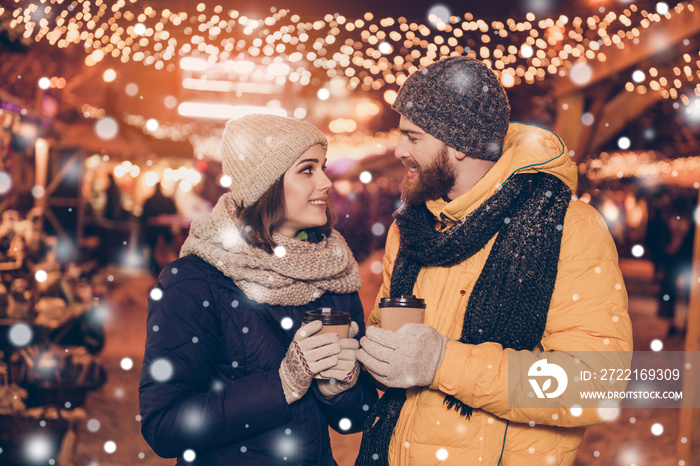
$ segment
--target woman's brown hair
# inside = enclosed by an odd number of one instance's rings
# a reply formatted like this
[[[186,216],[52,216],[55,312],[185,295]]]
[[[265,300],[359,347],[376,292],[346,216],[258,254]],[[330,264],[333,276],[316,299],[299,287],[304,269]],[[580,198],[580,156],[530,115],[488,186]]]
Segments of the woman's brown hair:
[[[241,230],[241,234],[245,241],[254,246],[262,249],[271,254],[277,245],[271,236],[284,223],[285,215],[284,176],[277,181],[252,205],[248,207],[238,204],[236,213]],[[319,235],[329,236],[336,216],[327,202],[326,209],[327,221],[325,225],[311,229]]]

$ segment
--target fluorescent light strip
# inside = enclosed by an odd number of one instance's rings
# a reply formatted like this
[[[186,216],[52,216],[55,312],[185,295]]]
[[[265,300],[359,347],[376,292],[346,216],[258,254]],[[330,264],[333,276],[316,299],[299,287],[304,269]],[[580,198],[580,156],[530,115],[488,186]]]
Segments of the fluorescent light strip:
[[[225,119],[225,120],[239,118],[249,114],[270,114],[282,116],[287,116],[287,112],[281,108],[273,108],[257,106],[247,106],[241,105],[237,106],[226,104],[221,104],[198,102],[183,102],[178,107],[178,113],[182,116],[196,118]]]
[[[184,78],[182,86],[186,89],[205,91],[226,92],[237,92],[253,94],[271,94],[275,92],[275,85],[266,83],[260,83],[236,82],[217,80],[206,80],[191,78]]]

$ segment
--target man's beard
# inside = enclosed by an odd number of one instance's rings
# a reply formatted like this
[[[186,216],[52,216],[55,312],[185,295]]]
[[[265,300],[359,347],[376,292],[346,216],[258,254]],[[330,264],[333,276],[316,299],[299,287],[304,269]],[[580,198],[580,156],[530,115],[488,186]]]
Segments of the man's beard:
[[[404,203],[411,205],[418,205],[427,201],[437,199],[447,195],[454,185],[456,178],[456,173],[453,167],[449,163],[449,158],[447,145],[443,147],[434,159],[432,163],[424,167],[419,167],[418,174],[415,178],[405,177],[400,186],[401,194],[401,198]]]

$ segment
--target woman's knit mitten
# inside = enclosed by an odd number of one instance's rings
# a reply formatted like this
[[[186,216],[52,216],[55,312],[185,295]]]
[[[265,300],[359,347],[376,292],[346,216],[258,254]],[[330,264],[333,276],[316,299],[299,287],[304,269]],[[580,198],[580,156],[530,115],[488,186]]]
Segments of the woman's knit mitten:
[[[338,335],[333,333],[315,335],[322,327],[321,321],[314,321],[303,326],[297,331],[279,368],[279,374],[285,398],[288,404],[298,400],[306,393],[315,375],[336,365],[338,361],[337,355],[341,352]]]
[[[319,390],[325,397],[332,397],[353,387],[356,382],[360,372],[360,368],[356,358],[356,354],[359,347],[359,341],[354,338],[357,334],[359,330],[358,324],[352,321],[348,334],[348,338],[340,339],[339,343],[341,347],[341,351],[338,355],[338,363],[333,367],[320,374],[327,380],[318,380],[317,383]]]

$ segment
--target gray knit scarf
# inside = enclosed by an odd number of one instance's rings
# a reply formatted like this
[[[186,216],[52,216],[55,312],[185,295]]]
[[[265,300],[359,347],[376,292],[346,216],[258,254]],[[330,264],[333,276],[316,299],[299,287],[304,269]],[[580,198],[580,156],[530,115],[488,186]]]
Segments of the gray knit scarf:
[[[180,250],[180,257],[192,254],[198,256],[232,279],[247,297],[257,302],[273,305],[296,306],[314,301],[327,291],[342,294],[357,291],[361,285],[359,270],[351,251],[340,234],[334,229],[330,236],[316,243],[290,238],[280,234],[274,234],[273,239],[278,244],[274,254],[269,254],[263,250],[252,246],[244,240],[240,233],[235,214],[236,207],[230,192],[221,196],[211,213],[193,222],[188,237]]]
[[[411,294],[421,268],[429,266],[452,267],[479,252],[497,233],[498,235],[470,296],[464,318],[460,342],[475,345],[485,342],[496,342],[507,348],[518,350],[532,350],[542,338],[557,272],[564,218],[571,196],[571,190],[555,176],[538,173],[515,175],[476,210],[445,231],[435,231],[435,218],[425,205],[405,206],[394,214],[400,233],[400,244],[393,270],[390,291],[391,296]],[[389,389],[375,405],[364,426],[361,446],[356,465],[387,465],[389,443],[406,396],[404,389]],[[445,404],[469,419],[473,409],[451,395],[445,395]]]

